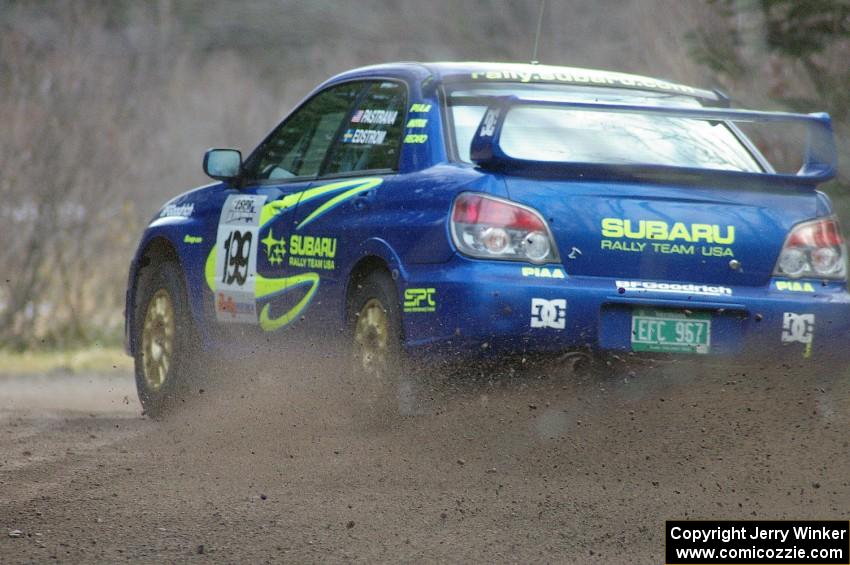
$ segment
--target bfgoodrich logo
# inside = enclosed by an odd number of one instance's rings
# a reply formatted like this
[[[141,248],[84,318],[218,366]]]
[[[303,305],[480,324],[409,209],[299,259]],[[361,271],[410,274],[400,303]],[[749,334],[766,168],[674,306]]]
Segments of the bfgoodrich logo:
[[[733,294],[732,288],[721,286],[701,285],[686,283],[669,283],[642,281],[616,281],[617,288],[623,291],[652,292],[672,293],[698,295],[717,296],[728,296]]]

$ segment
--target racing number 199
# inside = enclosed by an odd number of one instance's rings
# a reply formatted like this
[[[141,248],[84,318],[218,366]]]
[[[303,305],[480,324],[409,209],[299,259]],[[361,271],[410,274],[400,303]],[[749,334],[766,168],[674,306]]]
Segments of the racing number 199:
[[[234,230],[230,234],[224,243],[225,251],[225,259],[221,283],[229,285],[235,281],[240,287],[247,281],[250,253],[253,237],[253,233]]]

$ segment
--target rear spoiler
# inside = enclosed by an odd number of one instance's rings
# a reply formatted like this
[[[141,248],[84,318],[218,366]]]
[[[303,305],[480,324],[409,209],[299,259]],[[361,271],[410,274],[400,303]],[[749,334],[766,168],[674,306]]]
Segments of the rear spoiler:
[[[487,108],[472,140],[471,158],[479,167],[502,172],[533,175],[564,174],[586,177],[623,178],[630,180],[654,179],[699,182],[718,182],[743,183],[768,181],[792,185],[816,185],[830,180],[835,177],[837,169],[837,156],[830,116],[825,113],[802,114],[716,108],[689,108],[524,99],[513,96],[487,98]],[[644,114],[697,119],[710,121],[764,123],[772,122],[801,123],[807,127],[807,144],[803,167],[795,174],[782,174],[771,171],[760,173],[659,165],[536,161],[511,157],[502,150],[500,139],[506,116],[514,108],[527,106],[564,108],[578,110]]]

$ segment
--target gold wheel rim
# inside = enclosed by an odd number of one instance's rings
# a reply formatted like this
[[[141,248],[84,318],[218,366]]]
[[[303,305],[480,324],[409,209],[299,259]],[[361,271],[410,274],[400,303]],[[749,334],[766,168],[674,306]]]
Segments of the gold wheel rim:
[[[358,314],[355,327],[354,338],[357,356],[364,372],[368,375],[380,380],[385,380],[388,362],[389,335],[389,319],[386,310],[379,300],[373,298],[366,302]]]
[[[149,390],[156,391],[160,389],[166,381],[172,362],[174,346],[175,326],[175,317],[173,305],[169,293],[164,289],[159,289],[148,302],[142,333],[142,363],[145,382]]]

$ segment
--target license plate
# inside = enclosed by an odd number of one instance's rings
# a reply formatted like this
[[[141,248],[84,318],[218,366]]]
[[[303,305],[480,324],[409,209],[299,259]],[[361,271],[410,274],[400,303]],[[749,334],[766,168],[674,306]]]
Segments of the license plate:
[[[643,309],[635,309],[632,313],[632,326],[631,345],[633,351],[708,354],[710,349],[711,319],[710,315],[706,313],[694,313],[688,314],[667,310]]]

